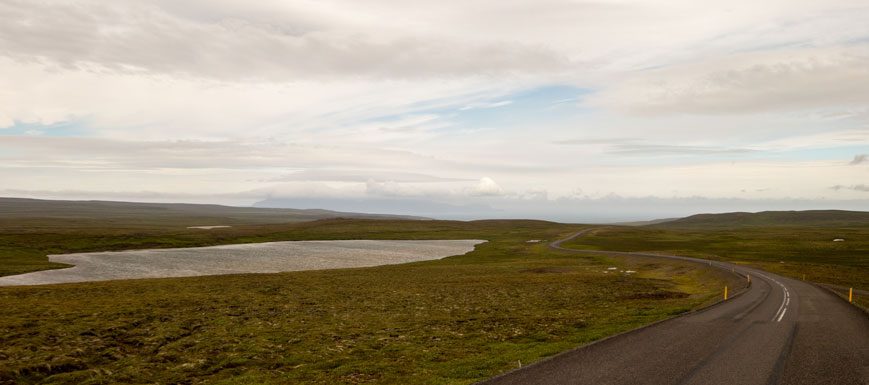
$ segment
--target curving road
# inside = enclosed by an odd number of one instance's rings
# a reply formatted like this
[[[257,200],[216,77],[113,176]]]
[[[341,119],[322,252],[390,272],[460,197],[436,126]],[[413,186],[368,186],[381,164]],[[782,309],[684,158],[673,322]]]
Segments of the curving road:
[[[712,262],[714,266],[751,276],[751,285],[739,295],[709,308],[637,329],[566,352],[482,382],[487,385],[580,384],[736,384],[740,385],[761,384],[869,384],[869,318],[865,313],[829,292],[812,284],[762,271],[726,263]],[[586,251],[561,248],[561,243],[592,230],[588,229],[563,240],[554,242],[550,246],[559,250],[581,253],[645,256],[671,258],[710,264],[708,260],[637,253]]]

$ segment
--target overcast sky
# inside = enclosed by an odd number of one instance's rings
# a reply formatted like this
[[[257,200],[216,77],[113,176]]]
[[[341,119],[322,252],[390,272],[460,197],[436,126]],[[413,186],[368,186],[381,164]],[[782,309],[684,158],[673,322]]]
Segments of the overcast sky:
[[[400,1],[396,0],[240,1],[208,0],[100,1],[0,0],[0,196],[296,206],[415,214],[447,218],[524,217],[570,221],[624,220],[741,210],[828,208],[869,210],[869,4],[864,0],[600,0],[596,1],[532,0]]]

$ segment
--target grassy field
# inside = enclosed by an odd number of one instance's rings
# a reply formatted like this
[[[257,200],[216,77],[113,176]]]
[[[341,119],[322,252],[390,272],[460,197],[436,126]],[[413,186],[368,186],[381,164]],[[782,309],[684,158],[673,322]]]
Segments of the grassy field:
[[[869,212],[861,211],[829,210],[807,210],[803,211],[769,211],[753,213],[743,212],[738,212],[715,214],[699,214],[673,220],[653,221],[659,223],[650,223],[648,227],[663,229],[716,230],[725,230],[755,228],[786,227],[813,228],[838,228],[861,227],[869,226]]]
[[[689,267],[680,262],[633,258],[611,259],[552,251],[544,243],[526,243],[531,239],[559,239],[583,227],[532,221],[490,221],[468,222],[422,221],[327,220],[315,222],[278,225],[249,225],[206,231],[177,230],[174,226],[102,229],[76,228],[5,229],[0,235],[2,274],[50,268],[43,255],[47,253],[309,239],[489,239],[470,254],[434,261],[372,268],[268,274],[120,281],[29,287],[0,288],[0,383],[292,383],[350,383],[467,384],[594,340],[677,314],[718,299],[729,274]],[[621,274],[620,269],[638,270],[636,275]]]
[[[869,291],[869,226],[837,227],[814,227],[768,226],[721,229],[706,228],[699,230],[687,229],[681,226],[672,226],[663,229],[659,226],[645,227],[612,227],[602,228],[563,245],[563,247],[597,250],[662,252],[672,254],[699,257],[747,264],[775,273],[800,279]],[[869,303],[865,296],[858,296],[856,302],[865,308]],[[832,242],[839,238],[846,240],[842,242]]]

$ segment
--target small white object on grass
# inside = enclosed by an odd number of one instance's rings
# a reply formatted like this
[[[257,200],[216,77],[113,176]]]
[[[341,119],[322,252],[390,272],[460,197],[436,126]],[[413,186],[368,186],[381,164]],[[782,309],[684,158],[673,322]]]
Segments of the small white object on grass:
[[[838,238],[833,240],[835,242],[844,242],[845,240],[846,239]]]

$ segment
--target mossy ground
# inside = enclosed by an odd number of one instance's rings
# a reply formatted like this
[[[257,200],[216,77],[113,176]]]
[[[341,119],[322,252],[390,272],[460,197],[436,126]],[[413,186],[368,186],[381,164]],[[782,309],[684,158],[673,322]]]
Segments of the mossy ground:
[[[770,226],[733,229],[669,229],[665,230],[636,227],[604,227],[562,245],[571,248],[598,250],[658,252],[743,263],[775,273],[809,281],[869,291],[869,227],[863,226],[847,227],[794,227]],[[858,294],[854,301],[865,308],[869,306],[866,297]],[[833,239],[845,239],[841,242],[834,242]]]
[[[370,268],[249,275],[119,281],[28,287],[0,288],[0,383],[326,383],[466,384],[579,345],[695,308],[720,297],[726,274],[687,267],[683,262],[630,258],[611,259],[555,251],[542,244],[525,243],[530,239],[559,239],[583,227],[532,221],[485,221],[479,222],[331,220],[305,224],[254,226],[204,232],[176,231],[170,229],[48,230],[4,234],[7,250],[0,262],[17,261],[7,272],[24,266],[45,268],[45,252],[180,246],[296,239],[489,239],[472,253],[436,261]],[[625,268],[640,271],[632,276],[617,271]]]

